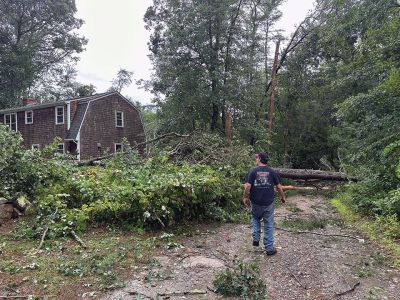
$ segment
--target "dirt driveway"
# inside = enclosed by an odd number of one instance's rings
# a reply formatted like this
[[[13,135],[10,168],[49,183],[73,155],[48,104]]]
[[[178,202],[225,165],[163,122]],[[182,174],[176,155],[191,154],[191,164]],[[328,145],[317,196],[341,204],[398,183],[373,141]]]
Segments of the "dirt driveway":
[[[259,265],[262,277],[267,287],[268,299],[277,300],[330,299],[400,299],[400,271],[391,266],[386,254],[348,225],[340,221],[338,216],[322,197],[308,196],[294,196],[288,198],[288,203],[276,210],[276,223],[275,240],[278,252],[275,256],[269,257],[262,252],[262,248],[255,249],[251,244],[251,227],[247,224],[226,224],[217,228],[208,227],[194,235],[181,240],[180,245],[164,250],[144,267],[133,274],[125,288],[106,295],[103,299],[220,299],[221,297],[213,292],[212,281],[216,274],[226,269],[236,259],[255,262]],[[307,222],[311,220],[320,221],[321,228],[306,230],[291,227],[286,224],[298,223],[300,219]],[[293,231],[303,231],[298,233]]]

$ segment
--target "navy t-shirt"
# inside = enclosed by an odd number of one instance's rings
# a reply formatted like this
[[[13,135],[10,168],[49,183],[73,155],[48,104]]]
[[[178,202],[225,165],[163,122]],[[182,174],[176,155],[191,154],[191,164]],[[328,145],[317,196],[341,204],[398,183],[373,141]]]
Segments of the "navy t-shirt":
[[[275,194],[274,185],[280,184],[280,178],[278,174],[271,168],[267,166],[257,166],[252,168],[251,168],[246,177],[246,183],[251,183],[250,198],[251,202],[258,205],[267,206],[273,203]]]

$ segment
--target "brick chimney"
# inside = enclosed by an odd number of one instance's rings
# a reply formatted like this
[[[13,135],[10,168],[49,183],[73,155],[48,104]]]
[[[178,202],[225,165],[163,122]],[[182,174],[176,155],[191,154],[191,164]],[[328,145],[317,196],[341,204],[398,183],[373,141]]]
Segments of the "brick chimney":
[[[74,100],[70,102],[70,110],[71,108],[70,117],[71,122],[74,118],[77,110],[78,102],[79,101]]]
[[[23,98],[22,101],[23,106],[29,106],[37,104],[37,101],[32,98],[26,97],[28,98]]]

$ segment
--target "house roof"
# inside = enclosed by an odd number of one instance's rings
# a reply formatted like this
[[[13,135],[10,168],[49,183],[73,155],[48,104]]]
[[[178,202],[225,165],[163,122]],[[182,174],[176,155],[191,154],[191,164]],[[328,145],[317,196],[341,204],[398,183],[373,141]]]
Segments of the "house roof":
[[[78,135],[85,116],[86,111],[89,104],[89,102],[85,102],[83,103],[79,103],[77,108],[76,113],[71,123],[71,125],[67,135],[66,140],[77,140]]]
[[[68,102],[71,101],[75,100],[79,102],[84,102],[92,100],[97,100],[95,99],[110,95],[118,92],[107,92],[105,93],[101,93],[90,96],[83,97],[79,98],[74,98],[68,99],[61,101],[31,105],[19,107],[0,110],[0,114],[11,113],[19,112],[22,111],[26,111],[44,108],[50,107],[54,107],[64,105]]]
[[[72,121],[65,140],[77,140],[78,136],[84,120],[88,107],[92,101],[100,99],[108,96],[113,94],[117,94],[130,104],[135,110],[139,112],[140,119],[143,124],[138,108],[130,101],[123,96],[119,92],[116,91],[112,92],[101,93],[90,96],[78,98],[67,99],[63,101],[48,103],[39,104],[7,109],[0,110],[0,114],[14,113],[22,111],[27,111],[50,107],[62,106],[66,104],[71,101],[77,101],[78,106],[77,107],[76,113]]]

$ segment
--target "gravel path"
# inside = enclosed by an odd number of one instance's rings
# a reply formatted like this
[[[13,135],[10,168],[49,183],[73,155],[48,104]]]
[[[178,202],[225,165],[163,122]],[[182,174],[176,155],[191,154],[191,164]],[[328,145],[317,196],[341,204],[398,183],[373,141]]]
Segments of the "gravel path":
[[[125,288],[106,295],[103,299],[221,299],[221,297],[213,292],[212,280],[217,273],[226,269],[234,259],[255,262],[259,265],[262,277],[267,287],[268,299],[275,300],[329,299],[400,299],[400,271],[392,267],[383,250],[364,238],[353,228],[339,221],[339,217],[322,197],[302,196],[288,197],[287,205],[277,208],[275,221],[277,225],[275,233],[275,241],[278,252],[275,256],[269,257],[262,252],[262,248],[254,249],[251,245],[251,227],[247,224],[225,224],[215,229],[208,225],[203,231],[181,241],[182,248],[165,249],[147,265],[133,274]],[[311,231],[315,234],[307,233],[293,233],[294,229],[283,227],[282,221],[291,219],[318,220],[330,220],[324,228]]]

